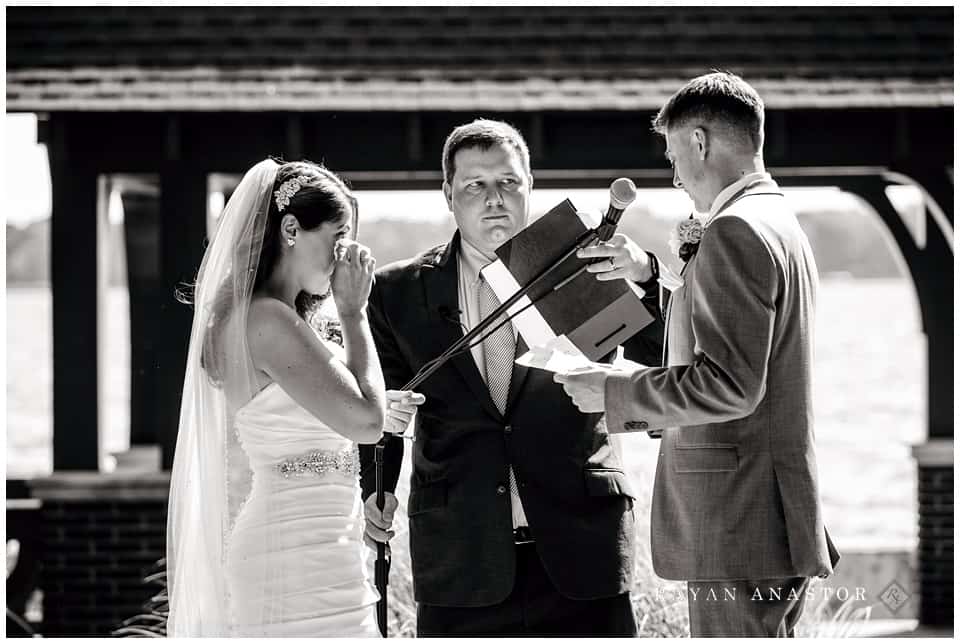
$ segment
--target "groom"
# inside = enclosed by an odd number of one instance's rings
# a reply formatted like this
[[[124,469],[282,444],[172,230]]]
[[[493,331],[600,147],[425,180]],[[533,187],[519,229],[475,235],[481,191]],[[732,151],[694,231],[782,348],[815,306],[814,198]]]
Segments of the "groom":
[[[674,184],[688,192],[698,212],[708,213],[700,244],[688,244],[681,286],[672,293],[667,317],[666,366],[625,373],[599,367],[556,377],[583,412],[606,412],[610,432],[664,429],[651,511],[653,565],[659,577],[687,581],[691,636],[791,636],[800,616],[809,578],[828,576],[839,558],[824,528],[819,502],[813,428],[812,385],[814,315],[818,278],[811,247],[778,186],[766,171],[762,157],[764,106],[754,89],[734,74],[714,73],[693,79],[668,101],[655,118],[654,129],[666,138],[666,155],[674,169]]]
[[[517,366],[512,360],[526,350],[509,323],[485,341],[447,363],[417,389],[427,397],[419,409],[408,510],[414,593],[418,604],[418,635],[634,635],[637,629],[629,596],[634,564],[633,494],[622,464],[596,414],[580,414],[548,372]],[[443,192],[459,228],[452,240],[415,258],[380,269],[369,303],[371,325],[388,388],[399,388],[429,361],[444,351],[499,303],[478,271],[495,258],[494,250],[526,225],[532,181],[529,150],[519,132],[504,122],[480,120],[455,128],[445,143]],[[601,280],[629,278],[650,290],[644,301],[656,312],[657,290],[649,256],[620,234],[593,252],[609,260],[590,266]],[[660,359],[663,325],[657,320],[624,345],[626,357],[639,361]],[[361,447],[362,481],[370,537],[385,541],[387,526],[371,504],[374,481],[370,447]],[[387,492],[395,490],[403,449],[403,441],[393,438],[386,451]],[[388,493],[388,507],[396,507],[396,500]]]

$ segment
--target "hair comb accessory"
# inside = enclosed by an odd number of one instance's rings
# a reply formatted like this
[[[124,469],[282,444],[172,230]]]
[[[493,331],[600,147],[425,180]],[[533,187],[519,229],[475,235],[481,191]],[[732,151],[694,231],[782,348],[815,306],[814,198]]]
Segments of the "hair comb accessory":
[[[285,208],[289,205],[290,199],[302,188],[303,184],[299,177],[295,177],[286,181],[274,192],[275,200],[277,205],[278,211],[283,212]]]

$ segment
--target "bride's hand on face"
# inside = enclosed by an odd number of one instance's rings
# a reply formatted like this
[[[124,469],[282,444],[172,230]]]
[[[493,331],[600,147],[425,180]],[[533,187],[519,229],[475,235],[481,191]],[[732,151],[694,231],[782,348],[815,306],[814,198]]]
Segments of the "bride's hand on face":
[[[339,240],[334,250],[335,255],[334,272],[331,281],[331,290],[338,312],[342,316],[356,315],[365,311],[372,284],[376,262],[368,248],[354,241],[346,240]]]

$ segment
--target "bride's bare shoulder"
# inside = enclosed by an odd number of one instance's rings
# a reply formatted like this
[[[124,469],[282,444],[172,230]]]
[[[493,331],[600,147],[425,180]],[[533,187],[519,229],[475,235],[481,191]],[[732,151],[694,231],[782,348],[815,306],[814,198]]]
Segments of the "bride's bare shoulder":
[[[248,341],[252,344],[257,343],[263,339],[275,339],[279,333],[289,333],[295,327],[303,321],[289,305],[275,298],[267,296],[256,296],[251,300],[247,317],[247,331]]]
[[[265,295],[256,295],[251,299],[248,312],[248,326],[267,324],[273,324],[279,322],[289,322],[290,316],[297,317],[296,312],[288,305],[279,299]]]
[[[315,335],[305,320],[299,316],[295,310],[285,302],[269,296],[256,296],[251,300],[247,318],[247,337],[250,348],[254,355],[264,356],[283,352],[287,349],[301,351],[305,348],[320,344],[315,340]]]

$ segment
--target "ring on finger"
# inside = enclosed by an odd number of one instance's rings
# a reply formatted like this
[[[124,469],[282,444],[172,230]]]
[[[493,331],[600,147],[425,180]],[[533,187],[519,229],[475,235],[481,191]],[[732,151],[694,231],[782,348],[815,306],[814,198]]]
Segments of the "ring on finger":
[[[612,269],[616,268],[615,261],[613,257],[609,257],[608,259],[611,269]]]

